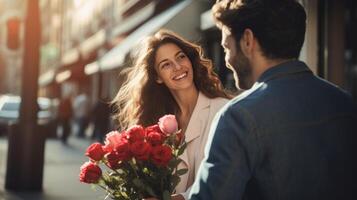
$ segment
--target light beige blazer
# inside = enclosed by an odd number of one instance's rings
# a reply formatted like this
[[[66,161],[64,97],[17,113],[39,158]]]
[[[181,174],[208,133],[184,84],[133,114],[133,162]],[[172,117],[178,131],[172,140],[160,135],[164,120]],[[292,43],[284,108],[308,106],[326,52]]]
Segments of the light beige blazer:
[[[228,102],[228,99],[222,98],[217,98],[211,99],[205,96],[203,93],[199,92],[199,94],[197,102],[190,119],[185,133],[185,140],[187,143],[187,147],[183,154],[179,157],[184,161],[179,164],[179,169],[184,168],[188,168],[188,172],[180,177],[181,179],[179,183],[176,188],[176,193],[183,195],[185,199],[188,199],[188,196],[191,186],[193,183],[198,170],[200,164],[203,159],[204,155],[204,150],[211,123],[215,115],[224,104]]]

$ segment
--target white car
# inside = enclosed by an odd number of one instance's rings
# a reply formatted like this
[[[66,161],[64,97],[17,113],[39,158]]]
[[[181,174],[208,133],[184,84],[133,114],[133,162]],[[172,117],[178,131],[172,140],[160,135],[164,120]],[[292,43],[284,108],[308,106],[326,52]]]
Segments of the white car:
[[[9,125],[18,122],[21,99],[19,96],[2,95],[4,96],[0,96],[0,135],[7,135]],[[51,136],[56,133],[56,122],[51,100],[47,98],[39,97],[37,101],[38,102],[39,110],[37,114],[38,120],[38,124],[45,126],[46,135],[47,134]]]

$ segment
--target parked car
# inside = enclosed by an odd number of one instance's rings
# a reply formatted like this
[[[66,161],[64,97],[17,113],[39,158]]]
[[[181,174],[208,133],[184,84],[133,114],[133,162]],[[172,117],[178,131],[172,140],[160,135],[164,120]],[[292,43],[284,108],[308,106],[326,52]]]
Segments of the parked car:
[[[8,127],[10,124],[17,123],[19,118],[21,98],[17,96],[4,95],[0,97],[0,135],[8,135]],[[42,97],[39,97],[37,100],[39,110],[37,114],[38,120],[38,124],[44,126],[44,130],[46,131],[47,136],[51,137],[56,136],[57,122],[55,113],[51,99]]]

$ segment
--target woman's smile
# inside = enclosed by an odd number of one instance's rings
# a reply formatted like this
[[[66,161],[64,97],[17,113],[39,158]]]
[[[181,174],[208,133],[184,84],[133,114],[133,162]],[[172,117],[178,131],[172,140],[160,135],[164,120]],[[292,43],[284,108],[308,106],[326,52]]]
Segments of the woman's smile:
[[[188,72],[184,72],[178,75],[173,77],[173,80],[177,80],[176,81],[186,78],[188,74]]]

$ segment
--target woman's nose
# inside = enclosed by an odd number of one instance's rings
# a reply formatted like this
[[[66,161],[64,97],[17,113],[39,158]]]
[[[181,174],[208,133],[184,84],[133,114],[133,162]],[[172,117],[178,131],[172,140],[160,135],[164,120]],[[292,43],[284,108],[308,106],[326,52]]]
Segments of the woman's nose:
[[[175,70],[179,70],[183,67],[179,64],[181,63],[179,63],[175,61],[174,63],[173,61],[174,67]]]

